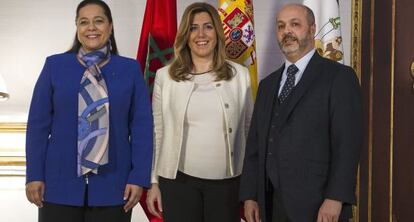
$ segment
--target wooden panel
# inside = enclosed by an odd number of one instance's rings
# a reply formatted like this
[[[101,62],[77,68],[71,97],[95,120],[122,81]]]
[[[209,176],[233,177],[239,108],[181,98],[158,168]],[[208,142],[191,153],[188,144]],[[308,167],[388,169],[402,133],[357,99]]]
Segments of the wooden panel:
[[[414,60],[413,42],[414,38],[414,30],[408,23],[414,20],[414,15],[412,11],[414,4],[413,0],[392,0],[388,1],[372,0],[366,0],[363,6],[364,19],[362,23],[363,34],[362,41],[361,75],[366,123],[366,142],[361,156],[360,175],[360,198],[359,221],[382,222],[412,221],[412,201],[414,197],[414,165],[412,161],[414,154],[413,144],[414,136],[414,74],[411,74],[411,65]]]
[[[414,196],[414,164],[412,164],[414,156],[413,141],[414,143],[414,102],[413,79],[410,68],[414,58],[413,42],[414,40],[414,29],[412,25],[408,25],[408,21],[414,21],[414,2],[411,0],[398,0],[396,3],[396,27],[395,31],[396,35],[395,56],[395,81],[394,126],[394,164],[393,209],[395,221],[413,221],[412,203]]]
[[[380,222],[389,221],[390,213],[390,162],[391,130],[392,123],[391,118],[392,106],[391,102],[392,96],[392,72],[391,72],[392,58],[392,1],[375,1],[374,10],[374,20],[373,59],[372,73],[373,77],[373,95],[372,132],[373,136],[372,145],[372,191],[371,214],[371,221]]]
[[[372,99],[371,88],[372,84],[371,65],[371,26],[371,4],[371,0],[362,1],[362,34],[363,32],[361,43],[361,84],[363,100],[364,118],[364,126],[365,138],[363,148],[361,153],[359,183],[359,209],[358,222],[363,222],[368,221],[371,206],[369,198],[370,198],[370,184],[371,166],[370,156],[372,145],[372,134],[371,130],[372,104],[371,106]]]

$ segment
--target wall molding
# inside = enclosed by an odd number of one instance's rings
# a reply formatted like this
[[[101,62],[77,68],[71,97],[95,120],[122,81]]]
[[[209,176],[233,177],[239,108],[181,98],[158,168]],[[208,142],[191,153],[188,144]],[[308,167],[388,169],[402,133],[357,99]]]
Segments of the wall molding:
[[[361,52],[362,48],[361,44],[362,40],[362,0],[352,0],[352,7],[351,36],[351,66],[355,71],[361,84],[361,79],[362,75],[361,70]],[[357,199],[357,205],[352,207],[353,215],[352,222],[359,222],[360,200],[360,167],[358,167],[357,180],[356,193]]]

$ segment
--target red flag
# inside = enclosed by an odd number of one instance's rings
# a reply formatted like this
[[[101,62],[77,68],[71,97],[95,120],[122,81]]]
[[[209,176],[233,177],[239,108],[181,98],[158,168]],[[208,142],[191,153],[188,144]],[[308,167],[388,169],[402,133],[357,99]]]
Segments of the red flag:
[[[151,93],[152,93],[153,86],[156,70],[166,65],[173,56],[173,45],[177,29],[177,19],[176,0],[147,0],[145,12],[138,49],[137,58],[141,66],[146,81]],[[146,192],[144,192],[140,201],[142,207],[150,222],[162,222],[163,220],[152,215],[148,210],[146,203]]]
[[[138,51],[137,58],[143,70],[144,76],[147,82],[148,87],[150,87],[151,93],[156,70],[166,65],[173,56],[173,45],[177,29],[177,19],[176,0],[147,0],[145,14],[142,27]]]

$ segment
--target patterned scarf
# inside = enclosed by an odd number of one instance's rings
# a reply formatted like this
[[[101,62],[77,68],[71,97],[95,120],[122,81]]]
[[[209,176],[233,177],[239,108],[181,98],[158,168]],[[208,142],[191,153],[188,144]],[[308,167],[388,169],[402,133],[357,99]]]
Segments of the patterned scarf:
[[[91,172],[97,174],[98,172],[98,167],[108,163],[108,151],[109,129],[109,104],[107,87],[104,79],[102,76],[99,66],[110,60],[110,56],[109,47],[107,47],[88,53],[81,49],[79,50],[78,57],[85,65],[86,69],[81,80],[78,96],[78,156],[77,173],[79,177]]]

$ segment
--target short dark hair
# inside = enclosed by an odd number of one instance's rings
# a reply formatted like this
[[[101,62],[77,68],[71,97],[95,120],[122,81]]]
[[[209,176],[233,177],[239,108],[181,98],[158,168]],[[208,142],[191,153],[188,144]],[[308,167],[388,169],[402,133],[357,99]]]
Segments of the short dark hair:
[[[302,5],[305,10],[307,13],[306,17],[308,22],[308,25],[312,25],[315,24],[315,17],[313,12],[312,9],[311,9],[307,6],[306,5]]]
[[[84,0],[78,4],[76,11],[76,15],[75,22],[76,22],[79,16],[79,11],[85,6],[93,4],[98,6],[102,8],[106,17],[107,17],[110,24],[112,24],[112,28],[111,33],[109,40],[111,45],[111,53],[114,54],[119,55],[114,35],[113,21],[110,8],[109,7],[104,1],[100,0]],[[77,33],[76,32],[75,37],[73,43],[71,47],[67,52],[73,53],[77,53],[81,47],[82,46],[77,37]]]

